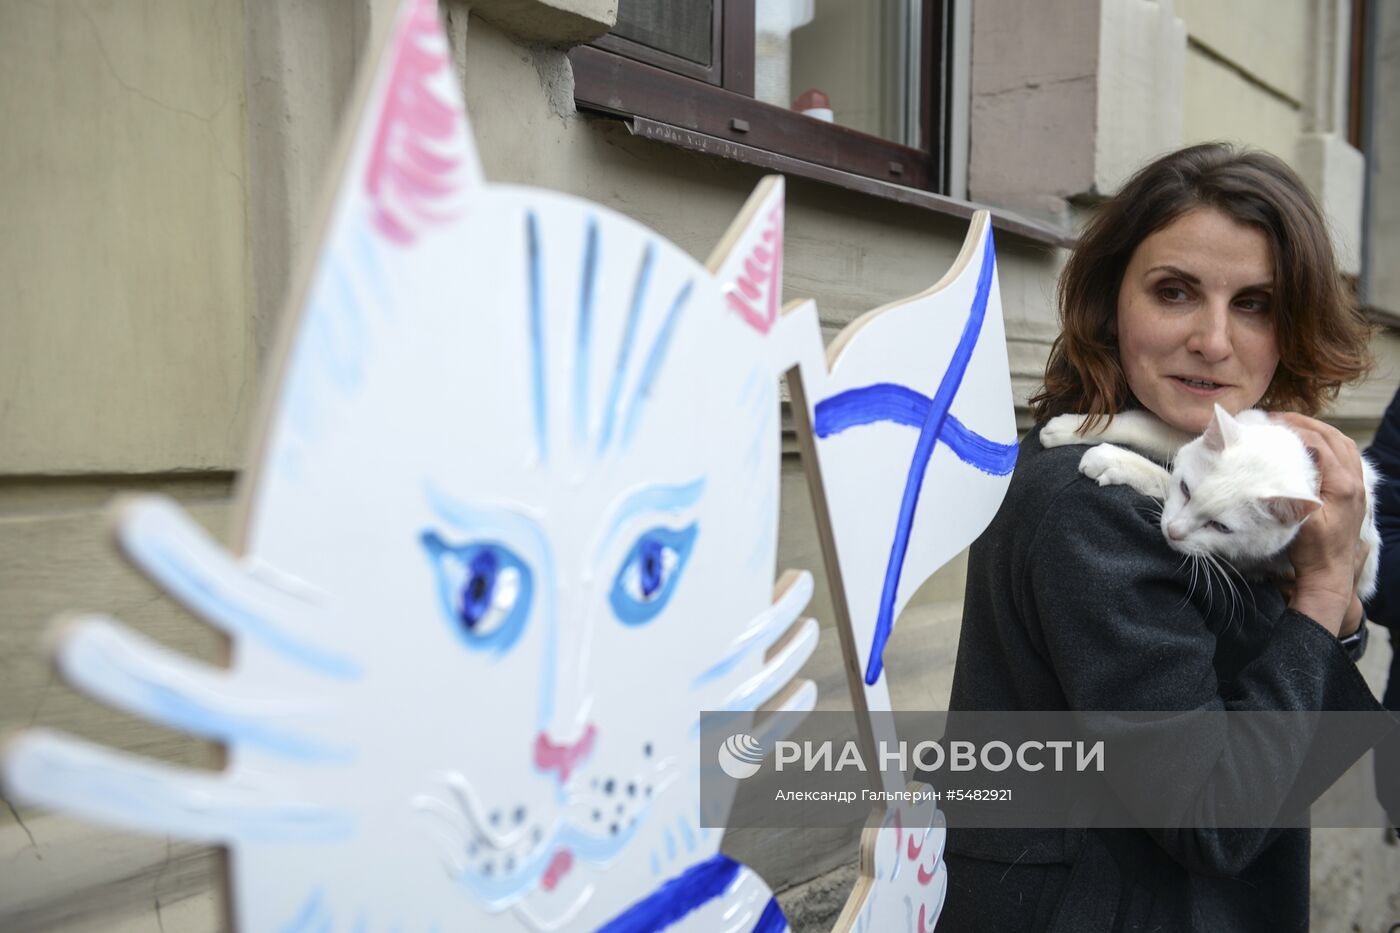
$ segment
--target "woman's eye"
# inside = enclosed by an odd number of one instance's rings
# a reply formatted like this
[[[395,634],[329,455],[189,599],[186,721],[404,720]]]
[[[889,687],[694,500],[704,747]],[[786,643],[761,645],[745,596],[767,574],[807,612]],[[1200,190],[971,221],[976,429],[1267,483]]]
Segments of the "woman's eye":
[[[1258,296],[1239,297],[1235,302],[1235,306],[1241,310],[1250,313],[1260,313],[1269,310],[1269,304],[1266,299]]]
[[[1159,298],[1165,302],[1172,303],[1177,303],[1187,300],[1189,296],[1185,289],[1174,285],[1164,285],[1158,287],[1157,292]]]
[[[671,597],[693,547],[697,526],[693,524],[684,529],[676,530],[660,527],[649,530],[639,537],[625,556],[617,574],[609,598],[613,609],[619,620],[628,625],[644,624],[659,614]]]
[[[1223,534],[1228,534],[1232,533],[1231,529],[1219,521],[1211,520],[1206,523],[1207,527]]]
[[[436,576],[441,606],[450,623],[470,647],[501,652],[508,650],[520,633],[528,614],[532,587],[530,571],[513,551],[500,543],[477,543],[460,546],[447,545],[435,532],[425,532],[422,537]]]
[[[1186,483],[1184,480],[1180,482],[1180,490],[1186,501],[1190,501],[1191,493]]]

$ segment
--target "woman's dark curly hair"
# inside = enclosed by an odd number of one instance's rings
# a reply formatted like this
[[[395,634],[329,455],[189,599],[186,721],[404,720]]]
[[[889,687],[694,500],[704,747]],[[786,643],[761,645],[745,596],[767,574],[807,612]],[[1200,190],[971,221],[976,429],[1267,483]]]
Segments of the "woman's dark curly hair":
[[[1057,294],[1062,329],[1052,345],[1041,390],[1029,400],[1037,423],[1062,413],[1088,414],[1094,423],[1136,405],[1121,366],[1117,341],[1117,306],[1122,279],[1133,253],[1144,239],[1193,209],[1210,206],[1264,233],[1271,246],[1275,283],[1270,307],[1281,361],[1259,407],[1294,410],[1313,416],[1345,384],[1362,378],[1372,366],[1368,343],[1372,332],[1341,281],[1325,221],[1312,196],[1292,169],[1269,153],[1212,142],[1177,150],[1140,169],[1086,226],[1061,275]]]

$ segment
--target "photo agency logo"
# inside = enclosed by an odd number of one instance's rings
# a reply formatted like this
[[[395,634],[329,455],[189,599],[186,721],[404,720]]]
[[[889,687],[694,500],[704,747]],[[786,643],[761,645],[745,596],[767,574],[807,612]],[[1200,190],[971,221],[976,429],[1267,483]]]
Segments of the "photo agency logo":
[[[747,733],[737,733],[730,736],[723,742],[718,750],[717,756],[720,767],[729,777],[740,780],[751,777],[760,770],[765,753],[762,743]]]
[[[1312,713],[1325,727],[1297,714],[1222,711],[1186,716],[1174,711],[916,712],[894,714],[876,736],[862,737],[850,712],[827,711],[804,714],[773,713],[756,727],[728,712],[702,713],[700,752],[703,825],[730,828],[845,827],[863,822],[873,801],[889,803],[916,782],[952,823],[976,828],[1062,828],[1180,825],[1185,813],[1198,828],[1264,828],[1321,825],[1345,829],[1389,825],[1373,791],[1339,778],[1353,766],[1371,767],[1359,757],[1396,725],[1371,713]],[[1247,787],[1217,786],[1214,771],[1195,758],[1195,750],[1210,749],[1206,763],[1224,757],[1241,761],[1273,760],[1295,752],[1299,734],[1316,736],[1310,748],[1298,753],[1297,767],[1276,778],[1268,771]],[[1204,791],[1215,804],[1203,809],[1196,805]],[[1315,788],[1305,801],[1295,787]]]

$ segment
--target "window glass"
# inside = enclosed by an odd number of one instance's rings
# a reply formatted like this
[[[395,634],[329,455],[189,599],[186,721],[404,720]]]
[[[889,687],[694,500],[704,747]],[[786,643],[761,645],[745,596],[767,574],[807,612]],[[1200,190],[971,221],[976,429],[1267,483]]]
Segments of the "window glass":
[[[713,0],[686,0],[682,2],[657,2],[653,0],[619,0],[616,25],[610,34],[707,66],[713,62]],[[760,8],[767,1],[760,0]]]

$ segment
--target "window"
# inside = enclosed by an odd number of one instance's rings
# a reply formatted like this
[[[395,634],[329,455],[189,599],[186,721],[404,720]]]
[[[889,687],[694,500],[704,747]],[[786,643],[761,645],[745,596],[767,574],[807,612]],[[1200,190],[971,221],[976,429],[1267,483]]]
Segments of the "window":
[[[781,169],[801,163],[941,194],[948,190],[947,142],[949,48],[953,0],[638,0],[620,0],[616,28],[607,36],[573,51],[575,96],[580,107],[628,116],[638,133]]]

